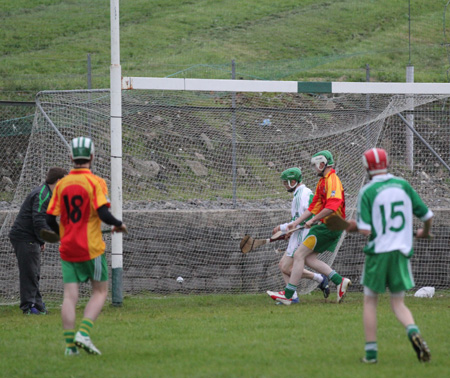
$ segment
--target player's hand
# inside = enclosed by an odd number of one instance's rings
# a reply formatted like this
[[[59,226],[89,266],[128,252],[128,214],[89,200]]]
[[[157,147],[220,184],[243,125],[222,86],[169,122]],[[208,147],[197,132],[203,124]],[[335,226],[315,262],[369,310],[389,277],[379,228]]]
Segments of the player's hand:
[[[272,234],[273,235],[278,232],[280,231],[280,226],[277,226],[273,229]]]
[[[431,239],[433,236],[433,235],[429,233],[425,233],[424,229],[422,228],[420,228],[416,231],[415,236],[417,238]]]
[[[288,230],[292,230],[292,229],[296,228],[297,225],[294,223],[296,222],[293,223],[288,225]]]
[[[128,231],[126,226],[123,222],[121,226],[114,226],[111,231],[111,233],[117,233],[121,232],[127,234],[128,234]]]
[[[348,232],[357,232],[358,230],[356,220],[351,219],[353,220],[348,220],[349,225],[345,231]]]
[[[309,229],[314,225],[317,223],[311,219],[312,220],[307,221],[305,224],[305,228]]]
[[[43,245],[40,245],[40,251],[43,252],[44,252],[45,248],[45,244],[41,244]]]

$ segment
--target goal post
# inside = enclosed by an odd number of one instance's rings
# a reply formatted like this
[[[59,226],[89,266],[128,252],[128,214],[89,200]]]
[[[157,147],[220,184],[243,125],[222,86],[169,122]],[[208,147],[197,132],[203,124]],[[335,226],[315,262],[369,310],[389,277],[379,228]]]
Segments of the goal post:
[[[349,83],[358,86],[360,93],[315,92],[297,82],[231,81],[194,79],[122,78],[128,89],[121,91],[122,123],[121,142],[123,219],[131,232],[123,238],[122,276],[123,294],[131,295],[147,292],[160,294],[181,293],[259,293],[283,288],[283,282],[278,263],[287,245],[284,241],[270,244],[244,255],[239,248],[240,239],[246,233],[258,238],[268,238],[274,226],[289,220],[292,195],[286,192],[280,180],[281,171],[292,166],[302,167],[304,184],[313,190],[318,179],[309,164],[312,154],[326,148],[333,153],[338,174],[344,186],[348,216],[352,217],[356,204],[356,195],[367,177],[360,160],[367,147],[384,147],[391,156],[391,173],[407,178],[436,214],[434,240],[432,244],[418,243],[412,263],[417,285],[450,288],[448,275],[444,271],[450,262],[447,250],[450,231],[446,225],[450,205],[448,172],[428,147],[415,137],[415,158],[413,172],[406,164],[405,124],[399,116],[414,112],[414,128],[444,162],[450,162],[450,94],[443,90],[449,86],[436,84],[435,92],[422,94],[427,87],[414,83],[391,93],[393,83],[374,83]],[[45,91],[38,94],[37,100],[43,110],[37,111],[16,188],[14,201],[1,213],[0,304],[18,298],[16,263],[7,236],[20,204],[31,189],[42,181],[44,171],[53,166],[70,167],[64,141],[91,131],[97,150],[92,172],[105,178],[112,192],[113,182],[111,116],[112,90]],[[321,254],[321,258],[342,274],[352,279],[357,290],[364,257],[361,251],[365,241],[356,235],[343,236],[337,252]],[[51,246],[43,256],[41,282],[43,295],[49,300],[62,297],[62,282],[56,246]],[[115,268],[111,237],[106,236],[109,267]],[[306,293],[316,288],[314,282],[302,280],[299,291]],[[411,95],[415,100],[411,111]],[[300,94],[299,87],[308,89]],[[332,91],[339,87],[331,84]]]

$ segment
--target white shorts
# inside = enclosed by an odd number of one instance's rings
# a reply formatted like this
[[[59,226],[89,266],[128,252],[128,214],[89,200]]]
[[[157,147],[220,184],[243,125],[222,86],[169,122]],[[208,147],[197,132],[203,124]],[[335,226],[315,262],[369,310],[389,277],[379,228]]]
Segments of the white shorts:
[[[288,246],[286,252],[286,256],[290,257],[294,257],[293,256],[298,247],[302,244],[309,232],[309,229],[305,229],[294,232],[290,237]]]

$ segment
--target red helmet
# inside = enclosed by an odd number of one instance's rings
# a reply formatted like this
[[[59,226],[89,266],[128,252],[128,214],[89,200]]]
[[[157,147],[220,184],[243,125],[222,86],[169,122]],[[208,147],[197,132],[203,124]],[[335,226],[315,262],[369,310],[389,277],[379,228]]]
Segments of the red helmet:
[[[372,148],[363,153],[363,163],[365,168],[371,175],[383,173],[387,173],[387,169],[389,164],[388,156],[385,150],[380,148]]]

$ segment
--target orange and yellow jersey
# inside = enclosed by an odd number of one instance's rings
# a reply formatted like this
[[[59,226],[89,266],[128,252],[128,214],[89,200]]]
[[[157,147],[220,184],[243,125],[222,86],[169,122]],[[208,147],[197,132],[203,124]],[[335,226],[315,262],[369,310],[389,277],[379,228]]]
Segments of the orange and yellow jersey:
[[[326,176],[319,179],[313,199],[308,209],[312,213],[315,215],[319,213],[325,208],[330,209],[345,219],[345,198],[343,186],[334,169],[331,169],[329,173]],[[320,220],[326,224],[326,218]]]
[[[64,261],[75,262],[81,262],[93,259],[104,253],[105,248],[105,244],[102,238],[101,227],[101,221],[96,210],[105,205],[109,207],[110,204],[105,195],[105,187],[107,194],[107,189],[105,181],[92,173],[88,168],[78,168],[70,170],[70,173],[58,182],[55,188],[47,210],[48,215],[60,216],[60,232],[61,242],[59,250],[61,257]],[[101,182],[103,180],[104,187]]]
[[[110,202],[108,195],[108,190],[107,185],[104,179],[96,175],[92,174],[92,175],[99,183],[101,187],[102,191],[104,194],[108,202]]]

